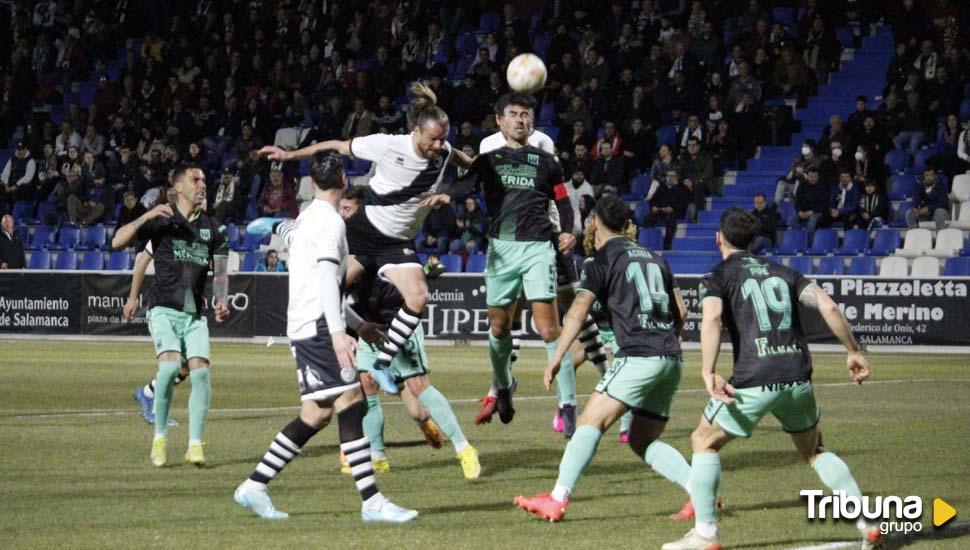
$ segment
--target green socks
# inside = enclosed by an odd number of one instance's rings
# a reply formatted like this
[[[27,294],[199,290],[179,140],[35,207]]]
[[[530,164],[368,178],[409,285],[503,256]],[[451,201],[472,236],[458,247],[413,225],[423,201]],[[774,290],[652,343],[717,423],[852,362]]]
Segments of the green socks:
[[[655,440],[648,446],[644,455],[645,462],[666,479],[677,484],[685,489],[691,474],[691,468],[681,454],[671,446],[659,440]]]
[[[180,367],[180,363],[176,361],[159,361],[156,377],[155,396],[154,406],[156,419],[155,426],[155,435],[165,435],[167,432],[167,424],[173,391],[174,385],[174,380]]]
[[[857,483],[854,479],[849,468],[836,454],[829,452],[825,452],[818,455],[812,464],[812,468],[816,471],[821,481],[832,491],[844,491],[848,496],[861,497],[862,493]]]
[[[510,359],[512,351],[512,339],[511,335],[507,335],[503,338],[499,339],[495,338],[489,330],[489,353],[493,369],[493,379],[495,384],[498,389],[505,389],[510,387],[512,380]]]
[[[696,512],[696,521],[711,524],[716,524],[716,495],[718,490],[721,474],[720,458],[718,453],[694,453],[690,467],[690,489],[691,499]]]
[[[378,451],[383,452],[385,448],[383,437],[384,415],[381,403],[378,395],[366,396],[367,407],[367,411],[363,419],[363,429],[365,437],[370,441],[370,445],[371,451]]]
[[[560,369],[557,375],[557,388],[560,408],[566,404],[577,405],[575,370],[571,354],[567,351],[561,362]],[[547,357],[550,361],[555,354],[555,352],[558,342],[558,338],[545,344],[547,353]]]
[[[602,435],[600,431],[591,425],[579,425],[567,445],[560,464],[559,474],[553,494],[554,499],[561,501],[568,499],[580,477],[592,460]]]
[[[421,394],[418,399],[429,412],[433,420],[434,420],[456,448],[456,452],[461,452],[467,445],[467,440],[460,427],[457,419],[449,403],[443,394],[433,386],[429,385]]]
[[[189,400],[189,442],[201,442],[210,406],[211,393],[210,372],[208,367],[194,369],[190,371],[191,389]],[[168,391],[171,392],[171,384]]]

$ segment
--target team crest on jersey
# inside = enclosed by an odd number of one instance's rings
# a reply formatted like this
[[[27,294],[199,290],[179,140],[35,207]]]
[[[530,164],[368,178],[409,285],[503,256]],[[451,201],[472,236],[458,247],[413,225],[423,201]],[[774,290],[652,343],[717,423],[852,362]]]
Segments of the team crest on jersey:
[[[204,228],[199,230],[199,232],[201,240],[206,241],[210,240],[211,236],[211,234],[210,229],[206,228]]]
[[[342,368],[340,372],[341,379],[346,383],[353,382],[356,376],[356,370],[349,368]]]
[[[527,157],[527,162],[532,165],[537,166],[538,166],[539,162],[539,155],[535,154],[528,154]]]

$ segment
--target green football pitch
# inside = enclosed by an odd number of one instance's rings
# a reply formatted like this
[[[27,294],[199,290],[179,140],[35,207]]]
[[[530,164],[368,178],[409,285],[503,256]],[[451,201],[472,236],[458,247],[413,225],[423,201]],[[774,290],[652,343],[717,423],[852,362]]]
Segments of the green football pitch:
[[[158,470],[148,463],[151,430],[139,414],[131,392],[151,378],[154,368],[150,343],[6,341],[0,342],[0,541],[2,548],[313,548],[654,548],[682,536],[691,526],[666,519],[687,500],[683,491],[656,475],[617,440],[617,426],[603,438],[594,461],[580,482],[564,522],[553,525],[527,516],[512,505],[513,496],[551,490],[565,441],[549,429],[556,401],[541,385],[544,352],[526,348],[515,370],[519,382],[514,423],[471,424],[491,375],[485,347],[431,347],[432,382],[450,399],[469,441],[479,450],[484,472],[480,481],[465,481],[452,449],[431,450],[396,398],[384,396],[390,472],[377,478],[381,491],[401,505],[418,509],[422,515],[411,525],[366,527],[359,519],[359,499],[350,479],[338,473],[336,425],[322,431],[270,487],[276,506],[292,515],[284,522],[261,521],[233,503],[232,491],[252,470],[276,432],[295,415],[298,395],[291,355],[285,346],[213,344],[213,398],[206,436],[208,465],[200,470],[180,462],[186,444],[188,383],[176,388],[173,417],[181,424],[169,431],[169,466]],[[873,382],[858,386],[848,383],[842,354],[816,354],[815,380],[827,447],[846,460],[866,494],[923,497],[922,531],[916,537],[894,538],[889,546],[921,548],[969,548],[970,534],[960,516],[970,515],[970,366],[967,356],[871,355]],[[776,420],[767,417],[751,439],[733,442],[723,453],[721,540],[727,548],[838,547],[838,542],[855,540],[858,532],[847,522],[809,522],[801,489],[824,489],[811,469],[802,462]],[[689,435],[706,401],[699,375],[699,354],[687,353],[688,365],[664,439],[689,458]],[[941,530],[932,527],[932,498],[943,498],[958,510],[958,517]],[[578,388],[588,393],[596,383],[595,369],[586,365],[578,373]]]

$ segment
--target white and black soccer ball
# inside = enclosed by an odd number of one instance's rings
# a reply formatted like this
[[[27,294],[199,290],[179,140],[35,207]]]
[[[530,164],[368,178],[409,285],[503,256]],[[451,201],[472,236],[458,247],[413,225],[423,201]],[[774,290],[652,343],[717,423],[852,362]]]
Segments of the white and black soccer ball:
[[[542,89],[546,82],[547,76],[547,69],[542,59],[535,55],[530,53],[524,53],[515,57],[508,65],[506,77],[509,85],[511,89],[517,92],[528,93],[533,93]]]

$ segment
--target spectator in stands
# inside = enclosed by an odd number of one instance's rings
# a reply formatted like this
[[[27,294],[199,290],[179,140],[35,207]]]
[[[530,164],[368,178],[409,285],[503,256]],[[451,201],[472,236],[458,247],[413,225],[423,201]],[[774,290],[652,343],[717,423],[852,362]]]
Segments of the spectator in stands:
[[[580,197],[579,209],[580,215],[579,224],[585,234],[589,234],[588,229],[593,221],[593,213],[596,201],[594,197],[584,195]]]
[[[94,180],[99,177],[106,177],[106,170],[104,166],[100,161],[96,160],[95,156],[91,151],[87,151],[83,154],[83,158],[81,166],[81,175],[85,185],[90,186],[94,184]]]
[[[714,163],[715,174],[721,174],[728,167],[739,168],[739,143],[738,138],[727,118],[722,118],[717,123],[716,127],[708,136],[708,140],[704,147],[710,154]]]
[[[781,56],[776,62],[772,78],[773,85],[780,91],[782,95],[787,97],[796,95],[800,103],[807,93],[809,81],[808,70],[801,58],[795,56],[793,49],[789,47],[782,50]]]
[[[73,128],[70,122],[65,121],[61,123],[60,129],[62,129],[55,139],[55,153],[59,156],[66,155],[68,148],[72,146],[80,148],[82,139],[80,135]]]
[[[750,64],[746,61],[742,61],[738,67],[738,75],[730,84],[728,96],[734,106],[741,102],[742,94],[746,91],[750,92],[755,102],[760,101],[762,93],[762,83],[752,74]]]
[[[14,221],[12,215],[4,215],[0,221],[0,269],[24,269],[26,266],[26,259],[23,244],[18,234],[14,229]]]
[[[269,249],[264,258],[257,263],[256,268],[256,272],[286,272],[287,270],[284,262],[280,260],[278,252],[274,249]]]
[[[909,229],[918,227],[920,221],[934,221],[937,230],[944,229],[950,213],[950,203],[946,186],[940,182],[937,173],[931,168],[926,168],[917,184],[916,195],[913,201],[913,208],[906,212],[906,222]]]
[[[900,131],[893,140],[897,149],[909,150],[910,155],[914,155],[918,152],[921,145],[927,141],[928,136],[927,131],[929,124],[927,112],[919,100],[919,95],[915,90],[906,93],[906,104],[900,115]]]
[[[801,148],[800,154],[794,160],[792,166],[786,176],[777,181],[774,202],[776,207],[784,200],[795,195],[800,183],[803,183],[810,169],[814,169],[817,173],[821,168],[822,164],[822,160],[815,152],[816,142],[811,139],[806,139]]]
[[[664,250],[672,249],[673,240],[676,234],[678,221],[683,219],[687,210],[691,207],[692,193],[681,182],[677,171],[674,167],[666,172],[664,182],[658,186],[650,200],[650,212],[645,220],[645,226],[653,227],[660,223],[664,224],[665,229],[664,240]]]
[[[121,227],[136,220],[147,211],[145,208],[138,200],[138,196],[133,192],[129,191],[124,193],[123,198],[123,205],[118,218],[118,227]]]
[[[612,186],[618,193],[623,194],[629,191],[629,183],[625,176],[625,170],[622,157],[617,157],[613,155],[612,147],[611,143],[607,141],[600,145],[600,151],[599,160],[596,161],[593,167],[590,182],[599,193],[606,186]]]
[[[872,155],[874,159],[882,162],[886,154],[893,146],[891,139],[884,129],[878,126],[876,120],[876,114],[872,113],[863,120],[862,132],[856,136],[856,142]]]
[[[829,191],[825,185],[820,182],[818,166],[810,166],[806,173],[805,181],[798,185],[795,195],[795,215],[792,221],[792,227],[808,229],[810,240],[825,213],[829,210]]]
[[[105,147],[105,138],[98,133],[94,124],[88,124],[86,127],[85,134],[81,142],[81,149],[82,153],[89,152],[93,153],[95,157],[99,157],[104,153]]]
[[[576,171],[580,171],[591,176],[593,168],[593,163],[591,158],[589,157],[587,145],[582,142],[577,142],[574,146],[573,154],[567,164],[568,168],[565,172],[570,174]]]
[[[432,208],[425,219],[422,228],[424,236],[417,244],[418,252],[425,252],[443,254],[447,252],[456,227],[456,217],[450,205],[438,205]]]
[[[845,128],[854,139],[860,139],[864,129],[864,120],[868,117],[873,116],[873,111],[868,110],[868,98],[864,95],[860,95],[856,97],[855,106],[855,110],[850,114],[845,122]]]
[[[460,211],[456,221],[456,228],[460,233],[459,240],[460,246],[464,247],[465,251],[469,254],[482,250],[486,244],[486,229],[487,219],[479,207],[477,200],[472,197],[467,197]],[[453,244],[449,247],[453,250],[458,248]]]
[[[613,121],[604,121],[604,132],[603,136],[597,139],[592,151],[592,157],[594,161],[599,160],[599,154],[602,144],[607,143],[611,144],[611,153],[613,157],[618,157],[622,156],[622,140]]]
[[[878,183],[874,179],[870,179],[865,182],[864,191],[860,196],[855,226],[856,228],[872,229],[874,223],[883,223],[887,216],[888,208],[888,203],[885,194],[880,192]]]
[[[820,168],[820,178],[824,181],[837,181],[841,172],[846,169],[852,175],[855,161],[850,162],[846,155],[844,155],[845,148],[842,142],[838,140],[834,140],[830,142],[830,150],[828,156],[822,162]]]
[[[588,131],[585,121],[581,118],[573,122],[571,127],[564,127],[557,141],[557,148],[560,152],[562,158],[565,160],[570,160],[570,153],[575,151],[576,145],[581,143],[587,150],[593,145],[594,139]]]
[[[83,192],[71,195],[67,199],[67,211],[70,224],[89,225],[112,216],[114,207],[113,192],[106,185],[106,178],[103,173],[95,176],[93,183]]]
[[[891,60],[886,75],[886,91],[902,86],[906,79],[907,75],[913,67],[913,58],[908,50],[908,44],[904,41],[897,41],[896,45],[895,54]]]
[[[33,201],[35,189],[34,182],[36,171],[36,162],[31,158],[29,150],[24,142],[18,142],[13,156],[8,160],[0,174],[0,182],[3,186],[4,197],[9,205],[13,205],[16,201]]]
[[[238,216],[239,206],[241,202],[242,194],[239,177],[231,167],[226,167],[223,172],[217,188],[215,194],[209,204],[210,214],[220,223],[227,218],[234,218]]]
[[[569,182],[566,187],[574,213],[574,220],[579,220],[581,215],[580,212],[580,204],[582,197],[587,196],[595,199],[595,191],[591,184],[586,180],[585,173],[581,170],[576,170],[571,174]],[[574,223],[574,233],[578,235],[583,232],[583,227],[578,223]]]
[[[284,174],[279,167],[270,170],[269,185],[266,185],[259,199],[260,210],[264,216],[287,217],[294,218],[297,214],[297,206],[294,185],[289,181],[284,181]]]
[[[803,40],[804,47],[803,54],[804,61],[808,68],[815,71],[817,82],[827,82],[830,71],[838,67],[840,61],[841,47],[834,33],[828,29],[822,16],[819,14],[814,17],[811,28]]]
[[[379,100],[377,110],[374,114],[373,120],[377,133],[398,134],[403,133],[405,128],[405,118],[403,113],[394,106],[390,97],[386,95],[382,95]]]
[[[61,175],[59,169],[61,164],[54,153],[54,146],[52,142],[48,142],[43,145],[43,158],[38,161],[35,161],[36,169],[37,188],[35,194],[36,202],[45,201],[59,180]]]
[[[498,69],[494,61],[490,58],[488,47],[479,47],[477,56],[470,66],[466,74],[473,77],[481,87],[487,84],[489,75]]]
[[[853,179],[859,187],[863,186],[869,179],[875,180],[880,187],[880,191],[884,192],[886,188],[886,182],[888,175],[888,170],[883,162],[872,157],[864,145],[859,145],[854,155],[854,160]]]
[[[829,227],[836,222],[841,222],[846,229],[857,225],[857,211],[859,203],[859,186],[853,182],[851,169],[840,170],[838,184],[832,187],[829,198],[829,209],[822,217],[819,223],[819,227]]]
[[[644,126],[641,118],[634,118],[624,136],[623,145],[623,154],[627,168],[636,173],[646,172],[656,149],[656,136],[654,132]]]
[[[423,269],[427,278],[432,279],[438,278],[446,272],[446,268],[440,261],[439,255],[435,253],[429,253],[427,261]]]
[[[779,220],[779,215],[775,206],[769,206],[767,202],[767,197],[761,193],[757,193],[754,198],[754,206],[752,213],[759,221],[758,235],[755,239],[751,247],[751,251],[755,253],[763,253],[773,248],[776,241],[776,232]]]
[[[666,176],[670,170],[678,168],[675,159],[672,146],[668,144],[662,144],[652,165],[650,173],[651,179],[651,186],[647,196],[648,200],[657,191],[658,187],[666,181]]]
[[[678,155],[682,154],[687,149],[689,138],[697,138],[702,144],[706,139],[706,129],[701,123],[700,116],[696,113],[691,113],[687,119],[687,125],[680,133],[677,142],[677,151]]]
[[[716,185],[713,163],[709,155],[701,150],[701,141],[695,137],[691,137],[688,142],[686,153],[680,157],[678,171],[682,178],[683,183],[693,194],[693,202],[694,208],[691,214],[691,220],[696,222],[697,212],[705,209],[707,197],[715,191]]]

